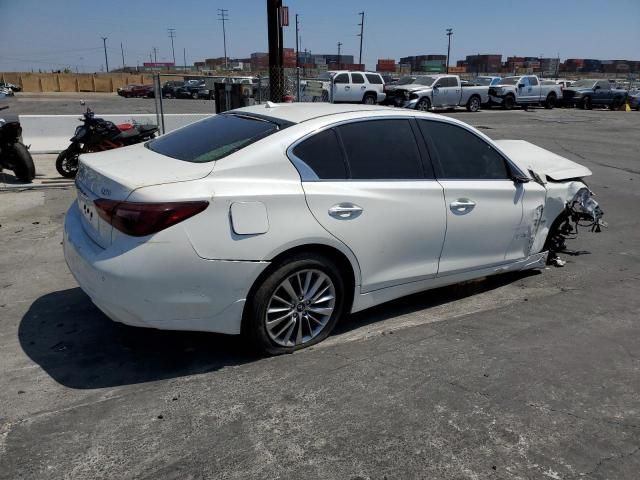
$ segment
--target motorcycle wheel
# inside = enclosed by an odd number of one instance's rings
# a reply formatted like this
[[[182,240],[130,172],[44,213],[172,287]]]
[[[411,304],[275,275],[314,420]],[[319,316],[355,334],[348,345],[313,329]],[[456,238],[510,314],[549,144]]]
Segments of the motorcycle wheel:
[[[79,152],[72,150],[69,148],[60,153],[56,160],[56,169],[60,175],[66,178],[73,178],[76,176],[78,169],[78,162]]]
[[[19,142],[18,142],[13,145],[13,170],[15,175],[19,180],[30,184],[35,177],[35,168],[32,157],[26,146]]]

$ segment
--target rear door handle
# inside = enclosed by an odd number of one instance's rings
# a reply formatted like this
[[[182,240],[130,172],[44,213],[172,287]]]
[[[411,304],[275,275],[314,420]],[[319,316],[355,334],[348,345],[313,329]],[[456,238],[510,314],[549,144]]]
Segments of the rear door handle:
[[[341,219],[345,219],[354,218],[360,215],[363,211],[362,207],[351,203],[341,203],[331,207],[328,211],[329,215],[335,218]]]
[[[476,203],[468,199],[459,199],[452,202],[450,205],[451,210],[455,213],[466,213],[472,210],[476,205]]]

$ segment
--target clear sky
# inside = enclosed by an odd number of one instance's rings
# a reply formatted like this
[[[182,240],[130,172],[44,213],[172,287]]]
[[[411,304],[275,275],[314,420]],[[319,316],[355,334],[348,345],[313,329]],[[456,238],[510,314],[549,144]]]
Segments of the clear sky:
[[[363,61],[373,69],[377,59],[422,54],[446,54],[445,28],[453,28],[451,64],[469,54],[496,53],[508,55],[586,58],[640,60],[640,0],[367,0],[284,0],[290,8],[291,27],[285,28],[285,46],[295,47],[294,14],[299,13],[302,47],[317,53],[337,53],[337,42],[343,42],[342,53],[358,55],[359,11],[366,11]],[[158,61],[172,61],[171,46],[166,28],[176,28],[175,48],[177,64],[182,64],[183,48],[187,50],[187,63],[223,55],[222,29],[216,15],[218,8],[228,8],[230,20],[227,26],[227,49],[229,57],[246,57],[253,51],[267,51],[266,0],[101,0],[0,0],[0,71],[77,68],[81,71],[98,71],[105,65],[101,38],[106,35],[110,68],[122,67],[120,43],[124,45],[126,63],[131,66],[148,60],[154,46],[158,48]]]

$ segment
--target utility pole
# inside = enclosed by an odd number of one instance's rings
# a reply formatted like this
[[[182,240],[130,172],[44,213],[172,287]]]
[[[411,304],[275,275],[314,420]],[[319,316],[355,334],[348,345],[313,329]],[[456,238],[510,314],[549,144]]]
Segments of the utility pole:
[[[174,69],[176,64],[175,55],[174,44],[175,32],[175,28],[169,28],[168,31],[169,36],[171,40],[172,52],[174,67]]]
[[[183,62],[184,70],[185,72],[187,68],[186,61],[186,48],[183,48]]]
[[[154,63],[157,63],[157,49],[158,51],[157,47],[153,47]]]
[[[106,71],[108,74],[109,70],[108,61],[106,45],[106,41],[108,37],[101,37],[103,41],[104,51],[105,57]]]
[[[151,63],[153,63],[152,53],[149,54],[150,62]]]
[[[338,59],[337,57],[338,63],[338,69],[341,69],[340,64],[341,66],[341,50],[342,42],[338,42],[337,44],[338,50]]]
[[[361,37],[360,38],[359,60],[359,64],[362,64],[362,55],[363,41],[364,21],[365,12],[363,11],[358,14],[361,16],[361,21],[358,25],[361,27],[360,32],[357,36]]]
[[[222,22],[223,32],[224,60],[225,58],[225,70],[228,70],[228,65],[226,45],[226,32],[225,25],[229,18],[227,9],[218,9],[218,20]]]
[[[447,53],[446,68],[446,72],[448,75],[449,71],[450,49],[451,41],[451,37],[453,33],[453,32],[452,28],[448,28],[447,30],[446,28],[446,34],[448,37],[448,48]]]
[[[125,60],[124,55],[123,44],[121,41],[121,50],[122,58],[123,72],[125,68]]]

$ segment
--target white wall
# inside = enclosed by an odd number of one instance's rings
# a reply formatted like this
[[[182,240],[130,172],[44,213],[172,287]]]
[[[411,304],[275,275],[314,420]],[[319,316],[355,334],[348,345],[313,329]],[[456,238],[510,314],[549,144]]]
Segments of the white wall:
[[[79,119],[80,115],[20,115],[19,119],[23,130],[23,142],[30,147],[31,153],[57,153],[68,147],[69,139],[73,136],[76,127],[82,123]],[[165,127],[167,132],[171,131],[209,116],[211,114],[165,114]],[[134,120],[140,123],[157,123],[156,114],[95,115],[96,116],[113,122],[117,124]]]

